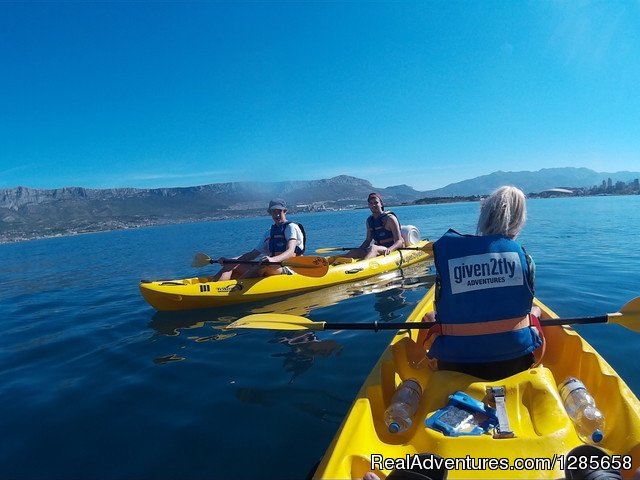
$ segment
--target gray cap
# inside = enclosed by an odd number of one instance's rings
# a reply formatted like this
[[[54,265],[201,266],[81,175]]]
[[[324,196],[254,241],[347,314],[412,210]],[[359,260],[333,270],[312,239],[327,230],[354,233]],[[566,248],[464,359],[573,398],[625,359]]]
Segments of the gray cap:
[[[273,210],[287,210],[287,206],[285,201],[284,200],[279,198],[274,198],[276,199],[272,199],[269,203],[268,212],[270,212]]]

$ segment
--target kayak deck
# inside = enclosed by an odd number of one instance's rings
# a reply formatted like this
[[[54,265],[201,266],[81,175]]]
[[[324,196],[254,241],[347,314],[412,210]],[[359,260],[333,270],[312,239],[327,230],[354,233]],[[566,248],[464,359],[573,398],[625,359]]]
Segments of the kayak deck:
[[[426,365],[424,350],[416,344],[417,330],[399,331],[372,370],[316,471],[314,478],[338,479],[343,478],[361,479],[366,472],[372,471],[383,479],[393,469],[371,463],[374,453],[389,459],[407,459],[407,455],[434,453],[446,459],[461,459],[448,474],[448,478],[564,478],[561,456],[582,444],[563,406],[556,386],[568,376],[579,377],[594,397],[606,420],[604,440],[598,445],[611,455],[632,455],[634,470],[640,461],[640,403],[624,382],[597,352],[570,327],[544,327],[547,349],[541,365],[502,380],[489,382],[462,373],[433,370]],[[450,394],[461,391],[479,400],[484,399],[487,386],[504,386],[506,391],[505,400],[511,429],[516,437],[496,439],[489,435],[448,437],[425,426],[424,419],[446,405]],[[408,431],[397,434],[389,433],[384,422],[384,413],[397,386],[407,378],[416,378],[422,386],[423,395],[412,426]],[[416,321],[433,308],[433,288],[410,315],[410,321]],[[483,459],[505,459],[506,469],[479,468]],[[516,470],[517,459],[547,459],[526,470]],[[555,317],[552,311],[538,301],[545,317]]]
[[[180,310],[216,307],[263,300],[280,296],[299,293],[334,285],[371,277],[389,271],[409,266],[428,259],[432,256],[422,250],[406,250],[402,249],[387,255],[359,261],[343,257],[329,257],[330,266],[327,274],[322,277],[308,277],[301,274],[285,275],[277,275],[268,277],[214,282],[209,276],[173,280],[151,281],[141,281],[139,287],[142,295],[149,304],[158,310]],[[424,248],[429,241],[422,241],[410,247]]]

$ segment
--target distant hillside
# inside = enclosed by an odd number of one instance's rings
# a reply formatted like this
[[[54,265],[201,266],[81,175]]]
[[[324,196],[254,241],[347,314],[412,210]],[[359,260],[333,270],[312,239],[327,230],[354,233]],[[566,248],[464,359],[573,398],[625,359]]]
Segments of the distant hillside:
[[[269,199],[276,197],[286,198],[292,212],[330,209],[349,208],[365,205],[367,195],[373,191],[380,191],[388,204],[411,202],[425,194],[406,186],[385,188],[374,188],[369,181],[348,176],[339,176],[330,179],[268,183],[264,182],[243,182],[223,183],[183,188],[137,189],[88,189],[76,187],[49,190],[20,187],[9,189],[0,189],[0,242],[74,233],[160,224],[189,222],[239,217],[265,213]]]
[[[276,182],[243,182],[221,183],[182,188],[137,189],[131,188],[109,189],[89,189],[74,187],[48,190],[23,187],[0,189],[0,242],[5,242],[50,236],[151,225],[202,221],[264,214],[269,198],[282,197],[289,203],[291,212],[364,207],[367,195],[373,191],[381,192],[387,205],[411,203],[424,198],[485,195],[503,184],[516,185],[527,193],[537,192],[556,187],[590,187],[608,179],[627,182],[639,177],[639,172],[598,173],[585,168],[553,168],[532,172],[498,172],[448,185],[440,189],[420,192],[407,185],[401,185],[384,188],[374,187],[369,181],[349,176],[339,176],[323,180]]]
[[[503,185],[515,185],[526,193],[538,192],[557,187],[589,187],[600,184],[609,178],[614,182],[621,181],[627,182],[640,177],[640,172],[622,172],[608,173],[598,172],[585,168],[563,167],[565,168],[548,168],[533,172],[529,171],[509,172],[498,171],[490,174],[450,184],[442,188],[425,192],[425,197],[438,197],[484,195]]]

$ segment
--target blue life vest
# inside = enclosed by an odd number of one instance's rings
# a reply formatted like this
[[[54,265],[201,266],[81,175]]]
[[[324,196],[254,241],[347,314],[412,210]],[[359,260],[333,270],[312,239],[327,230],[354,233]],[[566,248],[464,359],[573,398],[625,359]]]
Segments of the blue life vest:
[[[476,327],[490,329],[495,321],[524,317],[529,314],[534,296],[532,275],[525,251],[518,243],[502,235],[478,236],[461,234],[451,229],[434,243],[434,260],[437,271],[435,307],[436,311],[436,322],[445,325],[487,323]],[[514,359],[531,352],[541,345],[541,340],[536,330],[530,326],[516,330],[472,336],[438,335],[430,349],[430,356],[443,361],[477,363]]]
[[[271,226],[269,240],[269,248],[271,256],[277,255],[286,251],[288,242],[285,236],[285,230],[288,225],[295,222],[286,222],[281,225],[275,224]],[[300,229],[303,235],[303,246],[306,246],[306,236],[303,228],[301,224],[296,223]],[[300,249],[300,247],[296,245],[295,251],[296,255],[301,255],[304,253],[304,249]]]
[[[369,216],[367,220],[368,229],[374,230],[372,236],[376,245],[385,246],[391,246],[394,242],[393,232],[383,227],[388,215],[392,215],[397,218],[394,212],[388,211],[390,212],[383,212],[378,218],[374,218],[373,215]]]

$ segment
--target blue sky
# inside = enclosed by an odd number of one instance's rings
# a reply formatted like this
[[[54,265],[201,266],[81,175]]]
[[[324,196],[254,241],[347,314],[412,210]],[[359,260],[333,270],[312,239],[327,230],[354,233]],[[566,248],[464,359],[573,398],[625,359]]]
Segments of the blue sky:
[[[93,188],[182,186],[257,179],[267,181],[318,179],[344,174],[365,178],[378,187],[407,184],[423,191],[497,170],[530,170],[558,166],[582,166],[606,172],[640,169],[640,2],[604,1],[447,1],[375,3],[345,2],[228,2],[42,2],[0,3],[0,188],[22,186],[49,188],[80,186]]]

